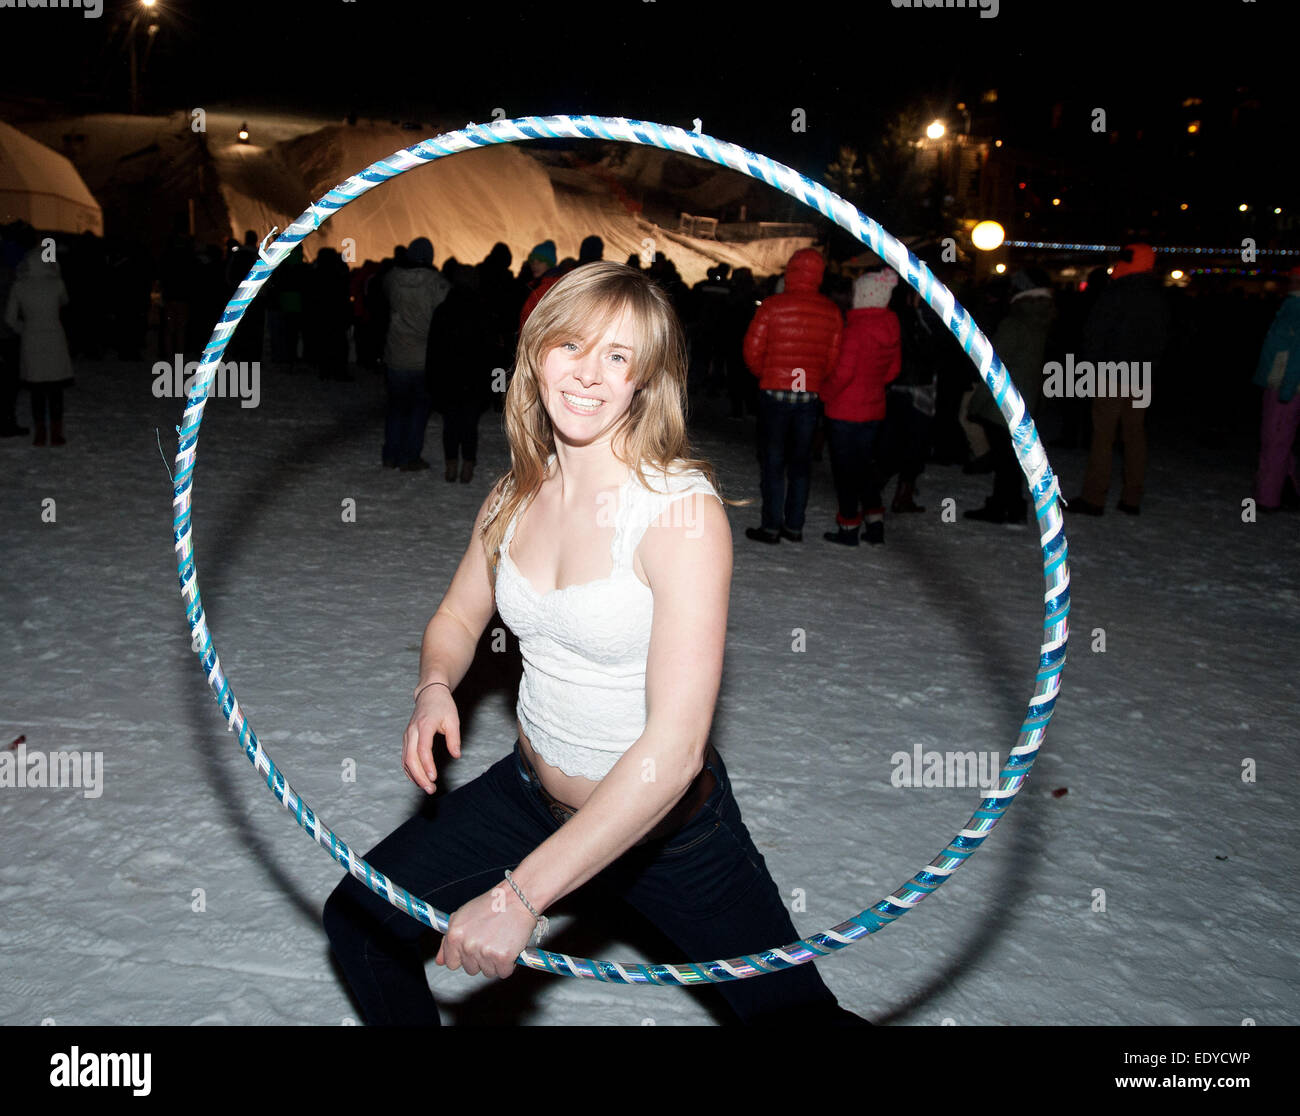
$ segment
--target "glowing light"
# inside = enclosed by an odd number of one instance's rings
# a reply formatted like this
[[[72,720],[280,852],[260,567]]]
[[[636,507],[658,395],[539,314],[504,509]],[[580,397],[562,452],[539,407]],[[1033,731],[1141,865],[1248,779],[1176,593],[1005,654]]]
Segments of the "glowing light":
[[[1247,212],[1249,207],[1247,203],[1241,203],[1238,207],[1239,212],[1243,213]]]
[[[1199,131],[1201,126],[1199,121],[1193,121],[1188,124],[1186,130],[1188,134],[1197,134]]]
[[[932,140],[937,140],[943,137],[946,130],[944,125],[940,120],[935,120],[926,128],[926,136]]]
[[[1281,215],[1282,211],[1281,207],[1275,207],[1273,211],[1274,215]]]
[[[1117,244],[1101,244],[1007,240],[1007,247],[1113,253],[1119,252],[1122,246]],[[1169,246],[1153,245],[1155,252],[1234,256],[1240,256],[1241,246],[1217,248],[1213,247]],[[1260,255],[1289,256],[1300,256],[1300,249],[1272,249],[1256,248],[1256,253]]]
[[[978,249],[984,251],[992,251],[1001,246],[1005,238],[1005,230],[997,221],[986,220],[978,223],[974,228],[971,235],[974,246]]]
[[[996,139],[994,145],[999,148],[1002,147],[1003,143],[1002,139]]]
[[[998,263],[995,267],[996,273],[1000,275],[1006,272],[1006,267],[1005,263]]]
[[[1180,210],[1187,211],[1189,207],[1188,203],[1185,202],[1180,204]]]
[[[1184,272],[1178,268],[1170,272],[1170,279],[1177,281],[1184,279]]]
[[[1051,204],[1054,206],[1061,206],[1061,200],[1058,196],[1058,198],[1053,198]]]

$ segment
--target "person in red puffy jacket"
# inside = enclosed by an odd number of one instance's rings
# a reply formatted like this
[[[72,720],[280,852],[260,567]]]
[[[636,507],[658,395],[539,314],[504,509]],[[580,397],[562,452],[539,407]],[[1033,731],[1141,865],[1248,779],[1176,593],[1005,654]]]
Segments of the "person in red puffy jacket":
[[[867,523],[864,536],[869,543],[883,544],[883,504],[874,452],[886,413],[886,389],[901,371],[900,325],[896,314],[887,307],[899,275],[889,268],[861,275],[853,285],[853,308],[849,310],[842,344],[836,365],[823,384],[822,396],[827,421],[832,469],[839,507],[836,518],[838,531],[823,534],[828,541],[857,546],[864,513]]]
[[[748,539],[777,544],[782,537],[801,542],[810,481],[812,439],[820,414],[822,381],[838,360],[843,324],[838,306],[819,291],[824,272],[824,260],[817,250],[803,248],[792,255],[785,270],[785,289],[762,302],[749,326],[743,342],[743,356],[749,371],[759,379],[758,446],[762,500],[762,526],[745,530]]]

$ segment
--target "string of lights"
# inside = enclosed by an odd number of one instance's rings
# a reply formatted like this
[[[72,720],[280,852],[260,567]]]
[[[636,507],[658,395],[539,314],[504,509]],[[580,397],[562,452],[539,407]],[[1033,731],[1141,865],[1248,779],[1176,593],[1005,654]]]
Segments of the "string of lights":
[[[1008,247],[1106,253],[1117,253],[1122,249],[1123,245],[1012,240],[1007,240],[1005,243]],[[1241,246],[1222,248],[1171,246],[1154,245],[1153,250],[1158,253],[1204,255],[1228,255],[1239,256],[1243,250]],[[1257,256],[1300,256],[1300,249],[1266,249],[1253,249]]]

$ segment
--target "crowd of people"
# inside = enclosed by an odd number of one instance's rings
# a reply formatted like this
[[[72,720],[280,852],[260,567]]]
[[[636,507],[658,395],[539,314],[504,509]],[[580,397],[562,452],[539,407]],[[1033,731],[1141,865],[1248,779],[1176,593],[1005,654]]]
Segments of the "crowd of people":
[[[744,358],[760,386],[758,438],[763,521],[745,531],[748,539],[767,544],[802,540],[811,469],[823,438],[828,445],[838,509],[828,541],[849,546],[884,543],[884,486],[897,476],[893,513],[923,511],[915,498],[926,461],[962,466],[966,473],[993,473],[992,491],[981,507],[965,510],[965,519],[1001,524],[1026,524],[1032,507],[1007,421],[967,357],[934,312],[888,267],[869,270],[852,279],[825,276],[821,253],[807,248],[790,257],[781,291],[762,302],[744,339]],[[1207,437],[1211,409],[1232,410],[1249,376],[1242,353],[1261,353],[1253,382],[1263,393],[1254,499],[1260,512],[1300,508],[1294,442],[1300,421],[1300,300],[1300,268],[1289,274],[1280,306],[1229,295],[1227,315],[1220,297],[1208,328],[1199,304],[1161,283],[1152,247],[1136,243],[1125,246],[1109,267],[1096,268],[1078,289],[1059,290],[1041,268],[1025,267],[980,288],[947,275],[961,302],[973,310],[1021,394],[1028,414],[1043,426],[1047,369],[1061,359],[1097,370],[1086,391],[1052,394],[1050,423],[1058,429],[1053,445],[1089,448],[1082,491],[1067,502],[1078,515],[1103,516],[1112,482],[1116,440],[1122,452],[1120,512],[1140,515],[1147,465],[1146,420],[1152,382],[1159,381],[1170,410]],[[1102,384],[1099,370],[1123,365],[1125,379]],[[978,456],[971,447],[974,430],[989,448]],[[1266,311],[1275,315],[1265,339]],[[1142,398],[1132,389],[1141,380]]]
[[[838,512],[825,540],[842,545],[883,544],[886,484],[896,477],[891,513],[921,512],[919,479],[929,461],[992,474],[992,492],[966,518],[993,523],[1028,523],[1030,504],[1007,423],[967,357],[929,306],[887,266],[851,275],[828,267],[820,249],[794,252],[782,274],[757,280],[750,270],[717,263],[691,288],[664,254],[656,253],[645,269],[669,297],[685,331],[691,396],[722,399],[732,420],[755,415],[762,515],[745,535],[758,542],[802,541],[813,464],[828,450]],[[1116,440],[1123,452],[1119,511],[1139,514],[1146,475],[1146,408],[1122,397],[1043,399],[1044,366],[1068,354],[1086,362],[1146,362],[1195,423],[1207,423],[1242,380],[1243,351],[1260,354],[1253,381],[1262,393],[1255,499],[1262,512],[1300,505],[1294,450],[1299,414],[1300,269],[1291,275],[1280,307],[1258,297],[1218,296],[1213,316],[1232,328],[1211,330],[1194,297],[1162,286],[1150,245],[1132,244],[1078,287],[1057,288],[1042,269],[1025,266],[992,283],[974,285],[950,267],[933,266],[988,333],[1036,422],[1050,406],[1054,444],[1090,448],[1081,492],[1069,501],[1070,511],[1099,517],[1106,510]],[[323,380],[353,380],[355,366],[386,378],[383,467],[409,472],[431,468],[422,453],[430,414],[440,412],[446,481],[473,480],[481,415],[501,410],[520,330],[542,297],[565,273],[605,257],[602,239],[589,235],[575,257],[558,258],[554,241],[539,242],[516,271],[510,247],[500,242],[476,265],[449,259],[438,266],[428,237],[395,247],[391,256],[351,267],[337,249],[321,246],[309,264],[298,245],[246,312],[223,357],[228,361],[263,361],[280,374],[315,370]],[[157,258],[121,237],[43,237],[22,222],[0,228],[0,438],[30,433],[15,417],[19,385],[30,390],[35,445],[65,445],[63,396],[79,359],[196,359],[226,304],[257,258],[256,234],[220,245],[199,243],[179,220]],[[641,256],[632,253],[625,266],[641,270]],[[155,322],[157,354],[146,353]]]

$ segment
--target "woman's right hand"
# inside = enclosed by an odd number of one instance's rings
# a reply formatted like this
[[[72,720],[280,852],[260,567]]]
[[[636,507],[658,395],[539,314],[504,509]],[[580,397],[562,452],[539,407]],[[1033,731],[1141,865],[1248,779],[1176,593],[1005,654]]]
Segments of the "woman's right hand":
[[[437,771],[433,759],[433,739],[439,732],[446,737],[448,751],[453,758],[460,758],[461,750],[459,718],[457,708],[450,691],[445,685],[428,685],[421,690],[403,738],[403,768],[410,779],[430,795],[436,790]]]

